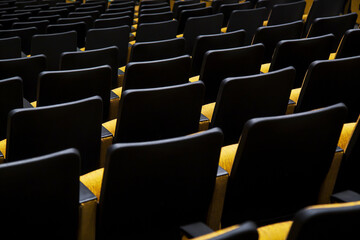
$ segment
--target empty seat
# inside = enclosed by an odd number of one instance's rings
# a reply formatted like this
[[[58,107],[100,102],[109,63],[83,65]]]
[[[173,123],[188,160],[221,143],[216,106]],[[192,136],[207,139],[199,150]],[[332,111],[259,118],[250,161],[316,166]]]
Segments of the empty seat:
[[[225,4],[220,5],[219,11],[217,12],[225,14],[224,15],[223,25],[221,26],[225,27],[227,26],[229,19],[233,11],[235,10],[250,9],[251,7],[251,3],[249,2],[245,2],[241,3],[237,3]]]
[[[75,17],[59,18],[57,21],[58,24],[66,24],[71,23],[84,22],[86,24],[86,28],[87,30],[93,27],[94,23],[94,19],[90,16],[84,16],[82,17]]]
[[[16,36],[15,37],[5,38],[1,38],[0,41],[0,59],[16,58],[20,58],[22,56],[21,51],[21,38]]]
[[[94,28],[106,28],[113,27],[128,26],[132,26],[132,18],[131,18],[128,16],[123,16],[125,17],[108,18],[100,19],[96,19],[94,22]]]
[[[22,53],[23,51],[26,55],[30,54],[31,42],[32,36],[38,33],[38,31],[36,27],[26,27],[28,28],[24,28],[5,30],[0,30],[0,36],[1,38],[5,38],[17,36],[21,38],[21,43]]]
[[[345,32],[345,33],[339,45],[335,58],[339,58],[350,57],[360,55],[360,49],[358,43],[360,40],[360,29],[350,29]]]
[[[177,33],[178,25],[178,21],[176,20],[170,20],[168,21],[159,22],[151,23],[144,23],[139,25],[136,34],[136,42],[145,42],[163,40],[174,38],[176,37]]]
[[[304,1],[298,1],[296,2],[284,4],[278,4],[274,5],[271,11],[267,24],[268,26],[273,25],[282,24],[297,21],[302,20],[302,18],[304,13],[306,2]]]
[[[194,17],[207,16],[212,14],[212,7],[201,7],[203,8],[189,9],[188,9],[181,11],[179,18],[178,34],[182,34],[184,31],[186,25],[189,18]]]
[[[17,22],[13,23],[12,27],[15,29],[22,28],[32,27],[36,27],[38,31],[38,33],[43,34],[46,32],[46,29],[49,24],[49,21],[47,20],[42,20],[38,21],[34,21],[22,22]]]
[[[85,40],[87,29],[86,23],[84,22],[74,22],[74,23],[54,24],[52,24],[48,25],[47,29],[47,33],[59,33],[71,31],[76,31],[77,35],[77,45],[80,49],[81,48],[85,46]]]

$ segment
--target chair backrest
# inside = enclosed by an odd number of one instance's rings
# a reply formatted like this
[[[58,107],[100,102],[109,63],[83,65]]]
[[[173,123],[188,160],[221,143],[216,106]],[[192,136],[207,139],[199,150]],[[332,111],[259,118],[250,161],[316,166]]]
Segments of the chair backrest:
[[[8,113],[12,110],[18,108],[23,108],[23,88],[22,79],[19,77],[13,77],[0,80],[0,110],[1,108],[0,117],[0,139],[6,139],[7,125]]]
[[[3,14],[2,13],[1,18],[17,18],[21,21],[26,21],[31,15],[31,13],[29,12],[23,12],[21,13],[11,13]]]
[[[220,84],[222,80],[228,77],[234,77],[250,75],[256,74],[260,73],[260,68],[264,53],[264,46],[261,44],[256,44],[256,45],[226,49],[212,50],[206,52],[204,58],[203,63],[200,74],[200,78],[204,83],[206,87],[205,99],[205,103],[215,102],[217,97]]]
[[[100,15],[102,13],[96,10],[92,10],[94,11],[78,12],[70,12],[68,15],[68,17],[77,17],[90,16],[94,19],[97,19]]]
[[[190,9],[182,10],[179,16],[179,23],[178,30],[178,34],[180,34],[184,33],[185,27],[189,18],[193,17],[208,16],[212,14],[212,7],[201,7],[203,8]]]
[[[334,35],[336,39],[333,44],[332,48],[332,52],[335,52],[340,42],[340,41],[347,30],[354,28],[356,21],[357,17],[357,13],[344,14],[346,15],[327,17],[319,18],[315,19],[312,24],[307,35],[307,37],[311,37],[318,36],[330,33],[334,34]]]
[[[85,46],[85,39],[87,30],[87,26],[85,22],[73,22],[75,23],[53,24],[48,25],[47,29],[47,33],[59,33],[64,32],[73,31],[73,30],[77,32],[77,45],[80,49],[81,48]]]
[[[228,22],[227,28],[227,32],[229,32],[243,29],[244,30],[246,31],[246,35],[245,44],[247,45],[251,44],[254,35],[256,31],[259,27],[263,26],[263,22],[267,19],[266,11],[266,7],[262,7],[262,8],[255,9],[239,10],[234,10],[231,15]]]
[[[221,26],[226,27],[228,23],[228,22],[233,11],[235,10],[250,9],[251,7],[251,3],[249,2],[244,2],[242,3],[238,3],[222,4],[219,9],[219,13],[223,13],[224,15],[223,25]]]
[[[110,91],[111,91],[111,67],[106,65],[97,67],[72,70],[49,71],[45,71],[40,74],[38,83],[37,104],[38,107],[70,102],[98,95],[102,98],[103,108],[103,122],[107,121],[109,117]]]
[[[23,82],[23,90],[24,98],[31,102],[36,100],[37,83],[39,74],[46,69],[46,59],[45,55],[39,55],[30,57],[23,58],[19,58],[0,60],[0,79],[18,76],[22,78]]]
[[[120,17],[129,16],[132,20],[133,18],[133,12],[129,11],[124,11],[126,12],[112,13],[104,13],[99,16],[99,19],[111,18],[115,18]]]
[[[151,88],[167,86],[187,83],[189,79],[190,67],[190,59],[189,55],[183,55],[178,57],[150,61],[140,62],[131,62],[127,64],[124,77],[123,86],[123,91],[129,89],[134,89]]]
[[[110,10],[112,8],[118,8],[131,7],[135,7],[135,2],[129,1],[125,1],[127,2],[117,3],[111,3],[109,6]]]
[[[293,66],[296,70],[296,76],[293,88],[299,88],[302,86],[303,80],[309,66],[313,61],[318,60],[327,60],[331,52],[331,48],[335,38],[333,34],[329,34],[318,37],[308,38],[287,40],[283,40],[278,43],[274,51],[269,71],[277,70],[289,66]]]
[[[246,34],[244,30],[240,30],[227,33],[223,33],[206,35],[202,35],[198,36],[195,42],[192,54],[192,67],[191,74],[192,76],[199,75],[205,53],[209,50],[223,49],[239,47],[244,45],[245,35]]]
[[[85,22],[87,30],[93,27],[94,23],[94,19],[90,16],[83,16],[81,17],[75,17],[59,18],[57,21],[58,24],[77,23],[75,22]]]
[[[136,34],[136,42],[146,42],[164,40],[168,39],[175,38],[177,34],[178,25],[178,21],[176,20],[167,20],[169,21],[165,21],[150,23],[144,23],[139,25]]]
[[[156,8],[142,9],[139,13],[139,15],[146,14],[159,13],[171,11],[170,6],[165,6],[163,7]]]
[[[42,107],[17,109],[12,110],[9,115],[6,150],[6,161],[11,162],[50,153],[68,148],[73,147],[79,150],[81,158],[81,174],[97,169],[99,165],[101,134],[102,112],[102,102],[100,97],[96,96],[77,101],[66,103]]]
[[[76,240],[79,223],[79,181],[80,159],[79,152],[74,148],[39,156],[12,163],[1,164],[0,169],[0,188],[4,195],[1,199],[1,203],[0,207],[3,217],[0,221],[3,227],[2,234],[10,236],[15,239],[22,239],[29,235],[36,236],[40,239],[45,239],[51,234],[56,233],[55,239],[69,239]]]
[[[121,17],[97,19],[94,22],[94,28],[106,28],[113,27],[128,26],[132,26],[133,20],[131,17],[127,16],[122,16],[124,17]]]
[[[27,27],[29,28],[24,28],[5,30],[0,30],[0,38],[5,38],[17,36],[21,38],[21,47],[23,52],[28,55],[29,53],[30,55],[31,42],[32,36],[38,33],[38,31],[36,27]]]
[[[0,41],[0,59],[16,58],[20,58],[21,56],[21,38],[17,36],[13,36],[15,37],[3,38],[1,38]]]
[[[280,4],[286,4],[300,1],[302,0],[258,0],[256,3],[255,8],[257,8],[266,7],[267,11],[267,16],[269,16],[274,6]]]
[[[213,7],[213,11],[214,13],[218,13],[221,5],[226,4],[230,4],[239,3],[239,1],[235,0],[215,0],[211,2],[211,6]],[[251,5],[251,9],[252,8],[255,6]],[[250,3],[252,2],[246,1]]]
[[[238,142],[244,126],[248,120],[257,117],[266,117],[270,116],[285,115],[291,91],[295,77],[295,70],[292,66],[283,69],[265,74],[259,74],[241,77],[226,78],[221,82],[212,119],[209,127],[217,127],[221,128],[224,134],[224,145],[234,144]]]
[[[302,20],[306,4],[306,2],[304,1],[300,1],[296,2],[283,4],[278,4],[274,5],[271,11],[268,21],[267,26],[281,24]]]
[[[204,2],[195,2],[197,3],[188,4],[184,4],[177,7],[176,11],[173,10],[174,14],[174,18],[177,19],[181,18],[180,17],[181,12],[185,10],[189,10],[194,9],[204,8],[206,7],[206,3]]]
[[[301,90],[295,111],[299,112],[311,110],[337,103],[342,102],[348,107],[349,111],[347,119],[347,122],[352,122],[356,121],[360,113],[360,104],[358,92],[360,85],[358,80],[359,78],[359,73],[356,66],[360,63],[360,56],[353,57],[331,60],[321,60],[313,62],[309,67],[308,71],[304,80],[303,86]]]
[[[98,12],[103,13],[105,11],[105,7],[101,5],[96,5],[92,6],[88,6],[84,7],[81,6],[75,9],[75,12],[83,12],[96,11],[100,11]]]
[[[198,36],[202,35],[213,34],[217,34],[221,32],[221,27],[223,19],[223,14],[219,13],[218,14],[214,14],[206,16],[194,17],[189,18],[186,23],[183,35],[186,41],[185,52],[189,54],[192,54],[195,41]]]
[[[28,21],[35,21],[48,20],[49,22],[49,24],[55,24],[57,21],[61,16],[57,14],[56,15],[42,16],[35,16],[29,17]]]
[[[38,31],[38,33],[45,33],[46,31],[47,26],[49,25],[49,21],[47,20],[41,20],[37,21],[33,21],[21,22],[17,22],[13,23],[12,27],[15,29],[22,28],[32,27],[36,27]]]
[[[267,63],[271,62],[274,50],[279,41],[283,40],[294,39],[299,39],[301,36],[303,25],[303,21],[297,21],[295,22],[277,25],[263,27],[259,27],[256,32],[254,36],[252,44],[260,43],[264,44],[265,48],[265,52],[264,56],[263,63]]]
[[[34,35],[32,39],[31,46],[31,50],[30,54],[33,55],[43,54],[46,56],[47,66],[47,70],[59,70],[60,66],[59,64],[61,55],[63,52],[76,51],[77,47],[77,35],[76,31],[71,31],[67,32],[50,34],[44,34]]]
[[[345,33],[340,43],[336,54],[336,58],[342,58],[355,56],[360,55],[360,47],[358,44],[360,40],[360,29],[350,29],[345,32]]]
[[[205,220],[214,189],[219,157],[222,141],[222,132],[218,129],[213,129],[198,134],[164,140],[112,145],[109,149],[105,166],[99,205],[99,218],[97,231],[99,239],[118,238],[122,237],[141,239],[147,236],[157,236],[161,239],[177,239],[180,234],[179,227],[182,225]],[[140,217],[142,221],[138,222]]]
[[[63,9],[47,10],[41,10],[38,14],[38,16],[43,16],[56,15],[60,15],[62,17],[66,17],[69,13],[69,11],[67,9],[63,8]]]
[[[185,39],[181,37],[182,38],[176,38],[165,40],[149,42],[137,42],[132,46],[131,51],[129,62],[149,61],[158,60],[177,57],[185,54]]]
[[[186,0],[182,1],[174,1],[172,9],[173,13],[174,13],[174,18],[178,18],[175,15],[177,12],[178,7],[182,6],[183,5],[187,5],[191,4],[200,3],[200,0]]]
[[[116,124],[116,129],[114,138],[114,142],[128,142],[147,141],[170,138],[194,133],[198,131],[201,110],[205,88],[203,83],[200,80],[199,82],[182,84],[157,88],[143,89],[129,89],[123,92],[120,101],[119,112]],[[144,120],[144,116],[151,116],[151,117]]]
[[[107,28],[91,29],[87,32],[86,41],[85,47],[86,51],[90,50],[115,46],[118,48],[118,66],[122,66],[126,65],[127,61],[128,49],[129,36],[130,32],[130,27],[126,25],[126,26],[113,27]]]
[[[117,82],[118,76],[118,67],[119,69],[118,61],[119,49],[115,46],[91,50],[71,52],[66,52],[62,54],[60,62],[60,70],[69,70],[74,69],[95,67],[103,65],[109,65],[112,70],[112,88],[116,88],[118,86]]]
[[[30,5],[24,6],[24,9],[26,9],[39,8],[44,10],[49,9],[50,5],[46,3],[42,3],[44,4],[40,4]]]
[[[11,18],[1,19],[0,17],[0,24],[2,25],[2,29],[12,29],[13,22],[14,23],[19,21],[19,18]]]
[[[330,168],[347,111],[345,104],[340,103],[321,109],[302,113],[260,118],[254,118],[246,122],[239,143],[227,186],[222,221],[222,226],[227,226],[248,220],[254,221],[259,225],[291,219],[298,210],[317,203],[321,186]],[[279,153],[269,162],[269,155],[273,153]]]
[[[151,23],[158,22],[169,21],[173,19],[173,13],[170,11],[166,12],[159,13],[147,14],[142,14],[138,19],[138,23],[139,25],[145,23]]]
[[[302,240],[314,238],[321,240],[333,240],[341,238],[346,239],[350,238],[356,234],[356,230],[359,226],[357,219],[360,217],[360,202],[350,202],[352,203],[332,204],[308,207],[297,212],[288,234],[287,240]]]
[[[122,13],[130,11],[132,14],[133,16],[134,14],[134,8],[132,7],[127,7],[123,8],[114,8],[110,9],[108,8],[105,12],[106,14],[113,13]]]

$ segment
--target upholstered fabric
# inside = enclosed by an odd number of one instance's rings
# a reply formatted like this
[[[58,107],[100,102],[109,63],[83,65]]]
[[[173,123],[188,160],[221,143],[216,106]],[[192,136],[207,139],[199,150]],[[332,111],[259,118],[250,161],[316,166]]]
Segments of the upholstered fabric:
[[[79,211],[80,211],[79,222],[78,240],[95,240],[96,217],[97,202],[96,200],[92,200],[80,204]]]
[[[80,176],[80,181],[96,196],[99,201],[100,198],[100,193],[101,189],[102,181],[104,170],[105,169],[101,168],[94,171],[88,173],[84,175]]]
[[[241,225],[233,225],[235,226],[231,226],[227,228],[222,229],[212,233],[208,234],[195,238],[191,239],[194,240],[206,240],[211,239],[215,237],[219,236],[223,234],[231,231],[234,230],[240,226]]]
[[[37,106],[37,101],[34,101],[30,103],[35,109]]]
[[[227,27],[223,27],[222,29],[221,27],[221,32],[224,33],[228,32],[227,31]]]
[[[101,138],[101,144],[100,157],[100,161],[99,166],[102,167],[103,167],[105,162],[107,150],[109,146],[110,147],[113,141],[113,136],[108,136],[110,137],[105,137]]]
[[[191,82],[194,82],[199,81],[200,76],[198,74],[197,76],[192,77],[188,80]]]
[[[354,202],[338,203],[324,204],[320,204],[307,207],[307,209],[312,209],[327,208],[348,207],[360,205],[360,201],[352,201]]]
[[[233,145],[224,146],[221,151],[219,163],[220,166],[224,169],[230,174],[231,174],[231,171],[235,156],[237,151],[238,145],[239,144],[231,144]]]
[[[115,134],[117,119],[112,119],[114,120],[111,120],[107,122],[103,123],[103,127],[104,127],[113,134],[114,137]]]
[[[297,88],[292,90],[290,95],[290,99],[297,103],[298,99],[300,94],[301,88]]]
[[[261,65],[261,70],[259,70],[263,73],[268,73],[270,68],[270,64],[272,63],[266,63]]]
[[[286,240],[286,238],[291,227],[292,223],[292,221],[285,221],[287,222],[282,222],[269,225],[258,228],[259,238],[259,240]]]
[[[2,140],[0,142],[0,149],[1,153],[5,156],[3,157],[6,158],[6,139]]]
[[[267,20],[263,22],[263,26],[267,26],[268,22],[268,20]]]
[[[202,106],[201,113],[209,119],[209,121],[211,121],[215,106],[215,102],[211,103],[210,103]]]
[[[346,151],[347,146],[354,131],[357,123],[346,123],[345,125],[344,123],[343,129],[342,129],[338,144],[339,147]]]
[[[329,57],[329,60],[334,60],[336,56],[336,53],[331,53]]]

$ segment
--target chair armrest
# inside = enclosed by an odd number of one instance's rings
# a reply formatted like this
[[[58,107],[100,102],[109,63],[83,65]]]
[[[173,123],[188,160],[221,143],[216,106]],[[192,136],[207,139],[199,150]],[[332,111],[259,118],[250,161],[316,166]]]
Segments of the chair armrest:
[[[214,232],[214,231],[205,224],[201,222],[195,222],[197,223],[187,224],[189,225],[180,226],[180,230],[182,234],[186,236],[188,238],[194,238],[207,234]]]
[[[360,201],[360,194],[351,190],[347,190],[345,191],[339,192],[332,195],[331,196],[331,202],[343,203],[348,202],[356,201]]]

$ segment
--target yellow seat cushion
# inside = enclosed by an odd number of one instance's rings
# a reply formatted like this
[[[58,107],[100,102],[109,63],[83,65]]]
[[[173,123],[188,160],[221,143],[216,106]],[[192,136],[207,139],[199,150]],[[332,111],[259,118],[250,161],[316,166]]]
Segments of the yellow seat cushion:
[[[199,81],[199,77],[201,76],[198,75],[193,77],[192,76],[189,80],[190,82],[194,82]]]
[[[216,103],[214,102],[212,103],[210,103],[202,106],[201,113],[205,116],[211,121],[213,113],[215,106]]]
[[[238,145],[239,144],[234,144],[230,145],[222,147],[220,155],[219,165],[230,174],[231,174],[231,171],[235,156],[237,151]]]
[[[231,226],[217,231],[198,237],[190,239],[193,240],[205,240],[212,239],[223,234],[230,232],[238,228],[239,227],[241,226],[239,225],[233,225],[235,226]],[[184,240],[184,238],[182,239]]]
[[[100,197],[100,196],[102,181],[104,170],[104,168],[101,168],[94,171],[88,173],[84,175],[80,176],[80,181],[96,196],[99,201]]]
[[[179,34],[175,36],[178,38],[183,37],[183,34]]]
[[[228,32],[227,31],[227,27],[223,27],[222,29],[221,27],[221,32],[224,33]]]
[[[331,53],[329,57],[329,60],[334,60],[336,58],[336,54],[338,53]]]
[[[132,25],[132,28],[136,31],[138,26],[139,25],[136,24]]]
[[[272,63],[264,63],[266,64],[262,64],[261,67],[260,71],[263,73],[268,73],[269,72],[270,64]]]
[[[294,101],[296,104],[298,101],[298,100],[301,90],[301,88],[295,88],[297,89],[292,89],[290,96],[290,99]]]
[[[259,240],[286,240],[288,234],[292,224],[292,221],[285,221],[287,222],[282,222],[264,226],[258,228]]]
[[[80,47],[80,51],[85,51],[85,47],[81,48]]]
[[[120,97],[118,98],[121,98],[122,91],[122,87],[120,87],[118,88],[112,89],[111,91]]]
[[[114,137],[115,135],[116,125],[117,119],[112,119],[114,120],[111,120],[102,124],[103,126],[104,127],[113,134]]]
[[[1,141],[0,142],[0,149],[1,153],[5,156],[3,157],[6,158],[6,146],[7,140],[5,139]]]
[[[34,101],[30,103],[35,109],[37,106],[37,101]]]
[[[340,137],[339,136],[338,146],[344,150],[345,151],[355,129],[357,123],[353,122],[355,123],[348,123],[344,124],[342,129]]]
[[[263,26],[267,26],[268,22],[267,20],[265,21],[263,21]]]

